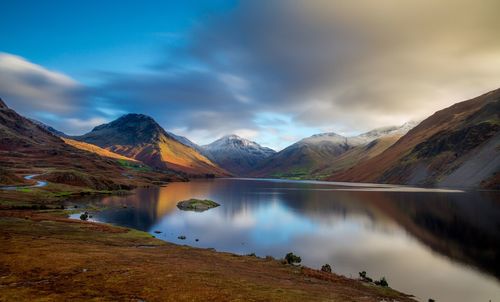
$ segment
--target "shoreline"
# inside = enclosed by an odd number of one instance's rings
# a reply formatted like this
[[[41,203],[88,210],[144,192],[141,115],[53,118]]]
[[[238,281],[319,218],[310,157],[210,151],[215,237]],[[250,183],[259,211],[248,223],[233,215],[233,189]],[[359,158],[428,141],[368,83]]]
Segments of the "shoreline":
[[[116,296],[149,301],[163,300],[166,288],[183,289],[168,296],[167,300],[213,300],[222,301],[238,299],[248,299],[272,301],[314,301],[327,300],[354,301],[366,296],[366,301],[379,301],[383,299],[395,299],[399,301],[415,301],[409,296],[390,288],[377,286],[346,277],[309,268],[282,264],[279,260],[240,255],[184,245],[180,245],[155,238],[149,233],[99,222],[80,221],[66,217],[70,209],[63,210],[57,207],[61,198],[43,203],[46,210],[16,209],[11,208],[17,201],[10,200],[11,206],[2,205],[0,212],[0,244],[6,248],[0,259],[0,293],[5,297],[29,299],[52,298],[56,300],[100,298],[111,301]],[[121,278],[117,284],[105,280],[110,268],[117,266],[132,276]],[[90,266],[82,269],[94,274],[74,273],[77,265]],[[84,282],[82,288],[69,284],[71,280]],[[147,290],[131,285],[140,282]],[[24,264],[19,264],[17,259],[30,259]],[[86,209],[78,207],[79,212]],[[101,263],[96,267],[93,262]],[[60,278],[71,274],[69,278]]]

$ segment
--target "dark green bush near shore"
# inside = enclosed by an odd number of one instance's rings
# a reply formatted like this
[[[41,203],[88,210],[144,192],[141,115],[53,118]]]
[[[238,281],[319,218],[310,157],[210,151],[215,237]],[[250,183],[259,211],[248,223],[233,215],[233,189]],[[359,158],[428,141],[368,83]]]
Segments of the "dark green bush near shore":
[[[84,221],[88,220],[89,217],[88,212],[86,212],[80,215],[80,219]]]

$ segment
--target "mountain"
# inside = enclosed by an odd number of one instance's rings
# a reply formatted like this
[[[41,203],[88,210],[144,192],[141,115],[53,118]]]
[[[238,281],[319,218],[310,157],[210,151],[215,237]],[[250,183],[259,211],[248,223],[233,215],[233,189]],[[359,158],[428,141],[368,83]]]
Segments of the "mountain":
[[[150,184],[152,180],[165,180],[182,179],[174,174],[144,173],[129,169],[115,160],[76,148],[68,144],[44,128],[23,117],[10,108],[0,99],[0,156],[1,162],[0,179],[5,184],[22,181],[21,175],[32,174],[41,174],[40,177],[52,182],[101,190],[111,190],[129,188],[138,185]]]
[[[142,114],[127,114],[112,122],[95,127],[92,131],[84,135],[72,138],[79,141],[83,141],[122,155],[138,160],[152,167],[160,169],[170,169],[183,172],[194,176],[211,175],[220,176],[229,174],[217,166],[204,156],[192,148],[180,142],[174,137],[168,133],[150,117]]]
[[[375,182],[435,186],[500,188],[500,116],[500,88],[470,100],[457,103],[445,109],[438,111],[411,130],[388,149],[376,156],[360,163],[348,170],[332,174],[328,179],[340,181]]]
[[[221,167],[230,172],[236,175],[245,175],[256,167],[255,166],[270,156],[276,153],[275,151],[269,148],[260,146],[260,145],[252,141],[240,137],[236,135],[227,135],[207,145],[202,146],[201,148],[206,156]]]
[[[362,134],[357,136],[346,137],[332,132],[328,133],[317,134],[301,140],[294,144],[271,156],[252,172],[252,176],[269,177],[280,177],[304,179],[321,178],[331,175],[332,171],[337,171],[336,167],[344,169],[348,168],[356,164],[361,160],[372,156],[379,153],[414,126],[414,122],[399,126],[379,128]],[[342,160],[335,161],[342,156]]]
[[[97,154],[101,156],[115,159],[128,161],[133,162],[138,162],[137,160],[118,154],[95,145],[71,139],[70,136],[44,123],[34,119],[29,119],[30,121],[48,131],[56,136],[60,137],[65,143],[70,145],[76,148]]]
[[[379,137],[373,140],[368,143],[359,145],[352,148],[338,156],[334,157],[329,160],[325,160],[325,163],[315,170],[311,172],[312,178],[317,179],[323,179],[332,175],[333,173],[346,170],[365,160],[369,159],[383,152],[398,140],[403,135],[396,134]]]

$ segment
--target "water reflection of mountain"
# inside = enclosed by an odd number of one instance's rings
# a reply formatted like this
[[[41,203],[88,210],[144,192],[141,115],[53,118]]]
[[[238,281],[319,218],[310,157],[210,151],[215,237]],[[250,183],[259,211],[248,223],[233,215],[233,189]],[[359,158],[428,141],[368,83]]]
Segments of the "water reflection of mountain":
[[[127,209],[105,211],[101,214],[105,221],[149,231],[161,218],[176,211],[176,202],[190,198],[210,198],[224,205],[216,210],[221,216],[228,219],[250,212],[273,203],[278,203],[320,224],[333,224],[335,220],[358,216],[371,222],[366,227],[377,228],[384,231],[388,226],[401,227],[414,237],[437,252],[454,260],[469,264],[500,279],[500,211],[499,194],[492,192],[457,193],[429,193],[332,191],[332,186],[295,183],[277,183],[256,181],[215,180],[211,181],[184,183],[172,183],[163,188],[140,189],[128,196],[106,197],[102,202],[119,209],[126,203]]]
[[[312,191],[303,191],[295,194],[286,194],[283,198],[289,201],[288,205],[320,220],[328,220],[332,211],[342,215],[364,215],[372,221],[374,227],[382,227],[391,222],[395,222],[413,236],[437,252],[450,258],[476,267],[500,279],[500,194],[496,192],[473,192],[448,194],[440,193],[374,192]],[[302,199],[308,202],[298,202]]]
[[[436,251],[451,258],[477,267],[481,270],[490,273],[500,280],[500,206],[498,193],[486,192],[475,192],[460,194],[440,194],[429,196],[421,193],[405,195],[399,200],[378,201],[376,204],[410,233],[424,243]]]

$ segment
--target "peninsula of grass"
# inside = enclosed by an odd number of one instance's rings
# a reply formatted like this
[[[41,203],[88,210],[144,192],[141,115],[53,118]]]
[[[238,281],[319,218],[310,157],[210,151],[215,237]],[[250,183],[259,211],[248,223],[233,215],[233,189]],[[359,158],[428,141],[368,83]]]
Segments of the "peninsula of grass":
[[[177,205],[178,208],[185,211],[193,211],[200,212],[205,211],[219,206],[221,205],[211,200],[205,199],[206,200],[196,199],[193,198],[188,200],[182,201],[180,201]]]

